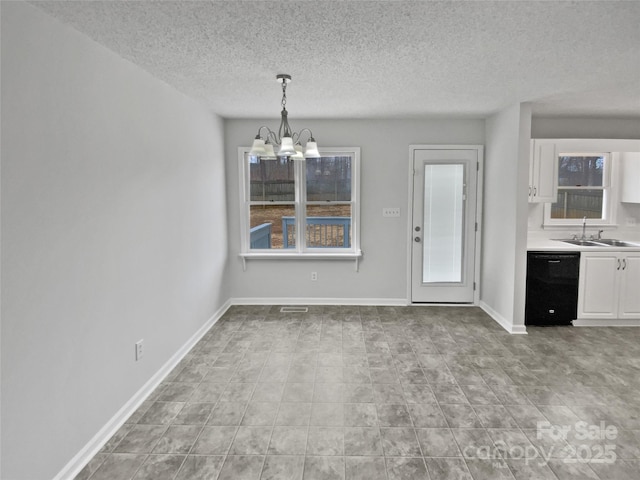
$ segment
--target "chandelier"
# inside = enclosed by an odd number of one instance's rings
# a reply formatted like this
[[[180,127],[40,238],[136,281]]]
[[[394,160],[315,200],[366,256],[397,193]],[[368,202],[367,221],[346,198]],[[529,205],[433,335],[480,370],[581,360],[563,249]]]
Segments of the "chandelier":
[[[287,119],[288,113],[286,109],[286,89],[288,84],[291,80],[291,76],[287,74],[278,74],[275,79],[282,84],[282,101],[281,122],[277,133],[265,126],[259,127],[258,132],[253,142],[252,148],[249,155],[265,160],[276,159],[277,157],[294,160],[304,160],[308,158],[321,158],[320,154],[318,150],[317,144],[310,129],[305,128],[296,133],[292,131]],[[304,155],[301,142],[303,134],[309,134],[305,146]],[[274,146],[278,147],[278,153],[275,153]],[[264,135],[263,130],[267,130]]]

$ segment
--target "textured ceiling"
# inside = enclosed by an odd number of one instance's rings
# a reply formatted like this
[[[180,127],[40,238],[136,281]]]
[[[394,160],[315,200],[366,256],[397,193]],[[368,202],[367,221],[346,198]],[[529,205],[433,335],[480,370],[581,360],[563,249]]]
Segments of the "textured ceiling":
[[[83,33],[228,118],[273,117],[280,111],[280,88],[274,77],[279,72],[289,73],[294,78],[288,89],[288,109],[292,118],[383,118],[437,116],[485,116],[516,102],[532,101],[536,115],[640,116],[640,1],[562,2],[301,1],[55,1],[29,2]]]

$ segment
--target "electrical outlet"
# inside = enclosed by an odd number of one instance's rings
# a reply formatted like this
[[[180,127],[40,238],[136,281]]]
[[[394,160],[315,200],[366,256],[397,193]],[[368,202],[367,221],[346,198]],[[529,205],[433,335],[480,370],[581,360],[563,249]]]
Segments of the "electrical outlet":
[[[382,212],[383,217],[400,217],[400,208],[398,207],[387,207],[383,208],[383,214]]]
[[[137,361],[141,360],[144,355],[144,340],[142,339],[135,343],[135,360]]]
[[[635,217],[627,217],[626,220],[626,226],[632,227],[636,226],[637,222]]]
[[[311,279],[312,281],[316,281],[318,280],[318,276],[317,272],[311,272]]]

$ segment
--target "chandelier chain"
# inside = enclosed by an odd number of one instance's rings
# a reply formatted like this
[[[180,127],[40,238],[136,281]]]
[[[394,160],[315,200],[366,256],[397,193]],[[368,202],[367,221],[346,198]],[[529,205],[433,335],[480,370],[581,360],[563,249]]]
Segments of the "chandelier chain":
[[[281,106],[284,108],[286,108],[286,81],[284,78],[282,81],[282,90],[283,94],[282,95]]]

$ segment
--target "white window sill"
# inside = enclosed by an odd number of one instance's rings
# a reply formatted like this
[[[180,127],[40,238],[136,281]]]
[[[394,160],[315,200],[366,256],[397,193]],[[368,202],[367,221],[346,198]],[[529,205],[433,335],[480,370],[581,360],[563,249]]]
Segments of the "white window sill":
[[[260,252],[240,253],[238,257],[241,257],[243,262],[243,270],[246,270],[246,261],[249,260],[351,260],[355,261],[355,267],[357,272],[359,267],[359,261],[363,254],[361,250],[341,252],[320,252],[308,251],[303,253],[293,252]]]

